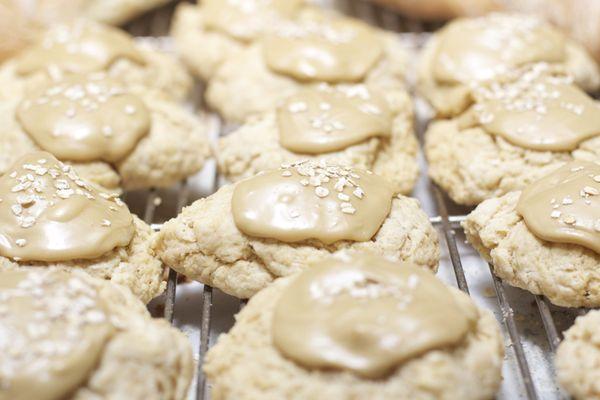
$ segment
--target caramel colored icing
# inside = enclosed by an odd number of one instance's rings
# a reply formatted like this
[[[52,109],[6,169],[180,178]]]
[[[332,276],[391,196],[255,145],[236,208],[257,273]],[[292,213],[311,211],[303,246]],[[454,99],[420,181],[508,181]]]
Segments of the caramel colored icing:
[[[41,148],[50,152],[62,160],[85,161],[99,161],[116,162],[128,155],[134,148],[139,140],[148,133],[150,126],[150,115],[143,102],[136,96],[125,92],[122,86],[98,74],[87,76],[74,76],[62,81],[50,83],[35,90],[22,101],[17,110],[17,119],[23,128]]]
[[[244,41],[248,41],[257,37],[267,28],[278,23],[281,19],[292,18],[298,11],[304,2],[304,0],[202,0],[202,7],[206,25],[208,28],[221,31],[236,39]]]
[[[345,167],[307,161],[285,166],[280,169],[266,172],[236,184],[232,200],[232,210],[235,223],[240,231],[250,236],[274,239],[285,242],[296,242],[311,239],[316,239],[327,245],[341,240],[368,241],[373,237],[390,212],[393,193],[391,186],[382,178],[365,171]]]
[[[264,42],[264,54],[267,66],[277,73],[288,75],[299,80],[312,81],[339,82],[353,82],[362,80],[380,58],[383,52],[383,44],[375,31],[367,25],[359,21],[347,18],[338,18],[316,14],[303,22],[283,24],[266,35]]]
[[[393,117],[384,98],[363,85],[332,87],[325,85],[321,85],[317,88],[310,88],[302,90],[289,98],[277,110],[280,144],[289,150],[297,153],[316,154],[340,150],[375,136],[387,137],[391,135]]]
[[[0,180],[0,255],[19,261],[44,261],[49,262],[96,258],[118,247],[128,245],[134,233],[134,228],[132,216],[128,209],[116,196],[104,193],[80,179],[76,172],[69,166],[65,165],[46,152],[33,152],[19,159]]]
[[[105,344],[115,330],[108,321],[105,306],[97,295],[97,289],[78,277],[57,271],[40,271],[30,272],[0,271],[0,362],[0,400],[52,400],[68,398],[72,391],[86,381],[89,374],[97,364]]]
[[[367,378],[382,378],[403,363],[432,350],[453,346],[462,342],[476,321],[479,312],[472,303],[459,301],[444,284],[429,272],[407,263],[393,263],[379,256],[357,253],[348,253],[340,257],[332,257],[324,260],[303,272],[288,286],[276,305],[273,322],[273,343],[282,354],[309,369],[328,369],[347,370]]]
[[[17,72],[22,75],[26,75],[51,68],[57,68],[62,71],[77,73],[85,73],[105,70],[118,59],[125,58],[140,64],[145,64],[144,56],[138,51],[132,38],[125,33],[115,28],[96,24],[90,21],[81,21],[68,25],[60,25],[49,30],[38,44],[25,52],[17,58]]]
[[[570,77],[550,75],[543,72],[545,66],[540,64],[520,75],[517,80],[504,83],[495,82],[475,89],[476,105],[472,108],[477,123],[490,133],[500,136],[518,146],[529,149],[543,151],[568,151],[576,149],[581,142],[600,133],[600,108],[594,100],[572,83]]]
[[[528,186],[521,194],[517,207],[517,211],[523,218],[528,228],[533,234],[541,239],[553,242],[577,244],[588,248],[600,254],[600,165],[596,163],[580,161],[574,161]]]
[[[438,43],[433,62],[433,73],[436,80],[443,83],[465,83],[475,80],[489,79],[497,73],[511,68],[538,61],[553,62],[563,61],[565,57],[565,40],[563,35],[545,23],[532,17],[510,14],[492,14],[485,17],[470,19],[461,19],[451,23],[438,34]]]

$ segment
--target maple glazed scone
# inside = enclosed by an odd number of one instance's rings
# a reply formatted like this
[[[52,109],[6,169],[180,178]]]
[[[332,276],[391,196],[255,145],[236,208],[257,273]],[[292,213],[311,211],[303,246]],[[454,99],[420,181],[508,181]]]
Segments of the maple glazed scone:
[[[364,85],[345,85],[333,86],[323,84],[301,90],[287,99],[275,110],[249,120],[237,130],[219,140],[217,155],[219,169],[225,177],[234,182],[252,176],[261,171],[278,168],[282,163],[290,163],[308,159],[317,161],[322,159],[332,162],[370,170],[385,178],[393,184],[396,193],[411,193],[418,175],[417,153],[418,145],[414,132],[413,122],[414,118],[411,99],[405,91],[383,92]]]
[[[224,186],[217,192],[186,207],[180,215],[164,224],[153,245],[156,253],[168,266],[189,277],[241,298],[248,298],[272,282],[275,278],[288,275],[304,268],[311,262],[346,249],[359,249],[376,253],[395,260],[406,260],[426,269],[437,270],[439,258],[438,237],[427,216],[421,209],[417,200],[394,194],[393,187],[382,178],[369,172],[344,166],[307,161],[283,166],[277,170],[271,170],[235,184]]]
[[[178,100],[187,98],[192,88],[193,82],[186,70],[173,56],[161,51],[149,42],[137,42],[129,34],[116,28],[85,20],[80,20],[71,23],[55,25],[46,31],[37,42],[0,66],[0,99],[17,99],[27,90],[36,88],[49,77],[55,79],[70,74],[104,73],[113,78],[119,80],[131,90],[146,92],[153,89],[155,96],[163,95]]]
[[[60,162],[47,152],[33,152],[19,159],[0,179],[0,270],[38,269],[43,270],[53,267],[65,270],[82,270],[89,274],[127,287],[145,303],[164,291],[163,266],[151,250],[153,232],[149,226],[130,213],[126,205],[114,194],[107,194],[80,178],[73,168]]]
[[[80,271],[67,272],[55,270],[31,270],[27,271],[0,271],[0,337],[7,340],[0,340],[0,400],[40,400],[66,399],[76,400],[127,399],[184,400],[192,377],[194,366],[191,347],[186,337],[164,320],[152,319],[142,303],[126,289],[92,277]]]
[[[257,41],[266,31],[282,20],[295,18],[303,8],[304,0],[204,0],[196,4],[180,3],[176,8],[172,23],[171,33],[180,56],[193,74],[203,80],[209,80],[219,67],[225,61],[235,53]]]
[[[531,63],[543,62],[564,67],[574,78],[577,85],[589,92],[597,90],[600,86],[600,72],[597,65],[582,46],[567,37],[556,28],[532,16],[494,13],[483,17],[456,19],[434,34],[423,51],[418,71],[417,84],[419,91],[429,102],[440,116],[453,116],[465,110],[472,102],[470,86],[475,82],[489,79],[500,73]]]
[[[480,85],[473,91],[475,104],[462,114],[452,119],[435,121],[430,124],[425,135],[425,150],[429,165],[429,173],[433,180],[444,189],[457,204],[474,205],[488,198],[499,196],[514,190],[520,190],[528,184],[572,160],[600,160],[600,105],[571,82],[571,78],[547,64],[535,64]]]
[[[28,152],[42,149],[50,152],[62,161],[72,163],[82,176],[109,189],[120,187],[127,189],[170,186],[200,170],[211,153],[206,124],[180,105],[165,97],[157,97],[151,92],[135,94],[129,90],[119,81],[108,78],[103,74],[73,75],[57,81],[48,80],[37,88],[28,92],[22,100],[8,101],[0,107],[0,118],[4,133],[0,141],[3,149],[11,149],[0,156],[0,172],[5,172],[10,164],[17,158]]]
[[[571,307],[600,307],[600,210],[600,166],[599,162],[573,161],[526,187],[524,191],[511,192],[501,197],[487,200],[480,205],[471,213],[463,224],[468,241],[491,263],[495,274],[510,284],[545,296],[556,305]]]
[[[236,323],[230,332],[220,336],[218,342],[207,353],[204,370],[212,386],[212,397],[219,400],[264,398],[275,399],[345,399],[456,400],[493,399],[500,385],[503,354],[503,341],[496,321],[490,312],[478,308],[468,296],[455,289],[446,286],[431,273],[409,263],[393,263],[381,257],[357,252],[349,252],[322,260],[299,274],[277,280],[274,284],[254,296],[236,317]]]
[[[206,93],[207,103],[230,122],[243,122],[247,117],[272,110],[285,98],[312,83],[361,83],[385,92],[405,90],[405,75],[407,59],[407,51],[397,37],[390,33],[373,28],[357,20],[313,7],[307,7],[293,20],[284,20],[262,35],[261,39],[233,54],[224,61],[209,80]]]
[[[558,381],[576,400],[595,400],[600,399],[600,370],[598,366],[600,362],[600,340],[598,336],[600,331],[600,311],[593,310],[584,315],[577,318],[574,325],[564,333],[564,338],[557,350],[555,364]]]

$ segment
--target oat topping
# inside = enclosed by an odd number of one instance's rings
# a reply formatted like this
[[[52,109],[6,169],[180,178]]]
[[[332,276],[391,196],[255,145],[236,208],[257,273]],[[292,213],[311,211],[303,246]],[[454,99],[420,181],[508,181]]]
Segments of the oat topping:
[[[40,152],[26,155],[13,166],[13,172],[0,178],[0,191],[4,200],[0,205],[0,218],[2,222],[0,232],[0,254],[7,257],[52,257],[54,252],[81,258],[88,258],[87,251],[93,254],[111,243],[122,243],[130,240],[133,232],[132,217],[127,208],[116,194],[106,193],[84,181],[71,166],[61,162],[48,153]],[[89,223],[105,227],[101,234],[89,229]],[[107,231],[105,228],[115,226],[115,231]],[[46,260],[43,258],[34,258],[34,260]],[[17,248],[11,246],[13,242]]]
[[[102,160],[110,162],[119,161],[133,150],[141,137],[149,133],[150,123],[149,112],[141,98],[125,90],[121,83],[108,78],[104,73],[70,76],[31,91],[17,108],[16,117],[24,131],[41,147],[63,160],[83,161],[95,161]]]
[[[551,173],[526,187],[521,194],[517,207],[517,211],[523,218],[528,228],[537,236],[545,240],[562,243],[573,243],[588,247],[596,251],[600,250],[600,239],[598,227],[600,219],[600,183],[594,179],[600,168],[599,164],[583,161],[574,161]]]
[[[562,68],[544,63],[538,63],[514,70],[488,81],[472,83],[471,88],[476,104],[459,119],[464,127],[479,126],[492,135],[497,135],[520,147],[540,151],[573,151],[584,141],[600,134],[600,108],[594,100],[574,84],[572,79]]]
[[[328,152],[341,150],[374,137],[386,138],[391,135],[393,115],[383,94],[362,84],[350,85],[336,85],[320,84],[315,87],[306,88],[290,97],[277,109],[277,116],[280,144],[285,148],[298,154],[322,154]]]
[[[332,164],[323,161],[305,160],[292,163],[285,163],[277,170],[267,171],[252,178],[240,182],[234,187],[231,204],[234,221],[240,231],[250,236],[272,238],[286,242],[296,242],[308,239],[315,239],[325,243],[332,243],[341,240],[366,241],[371,239],[389,214],[394,193],[390,184],[382,178],[348,166]]]
[[[324,161],[317,162],[305,160],[294,163],[285,163],[281,165],[282,177],[289,177],[293,176],[292,171],[301,176],[308,177],[307,183],[315,187],[315,195],[320,198],[328,197],[331,192],[320,184],[334,181],[334,189],[338,192],[337,197],[340,201],[339,206],[341,211],[346,214],[354,214],[356,210],[352,203],[349,195],[342,192],[348,187],[356,199],[360,200],[366,195],[358,184],[360,176],[354,172],[350,166],[341,166],[328,164]]]

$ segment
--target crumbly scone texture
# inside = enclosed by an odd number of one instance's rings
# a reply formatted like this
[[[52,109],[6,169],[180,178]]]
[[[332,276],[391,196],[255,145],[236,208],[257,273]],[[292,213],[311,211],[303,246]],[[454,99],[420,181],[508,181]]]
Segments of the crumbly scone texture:
[[[208,124],[206,120],[196,116],[178,104],[146,95],[143,101],[151,112],[151,125],[150,132],[138,142],[134,150],[123,160],[118,163],[116,167],[121,178],[123,187],[129,190],[152,187],[169,187],[201,170],[207,160],[212,154],[208,133]]]
[[[208,83],[206,94],[207,103],[227,120],[231,122],[242,122],[247,118],[274,109],[281,100],[294,93],[304,84],[285,75],[272,72],[264,62],[261,44],[256,43],[234,53],[223,61]],[[405,90],[405,80],[408,58],[408,50],[395,35],[381,31],[380,35],[384,45],[384,53],[379,61],[368,73],[361,83],[378,88],[385,92],[390,92],[396,90]]]
[[[128,190],[153,187],[167,187],[175,184],[182,179],[199,171],[212,153],[208,136],[208,121],[195,116],[180,105],[165,97],[157,96],[155,91],[139,94],[150,112],[151,126],[149,133],[140,140],[132,152],[114,166],[102,161],[71,163],[82,177],[109,190],[117,190],[121,186]],[[14,100],[0,104],[0,123],[3,127],[3,134],[0,138],[0,147],[4,150],[0,157],[0,174],[4,174],[14,162],[25,154],[39,149],[15,118],[15,110],[20,102]]]
[[[248,298],[271,283],[275,278],[290,275],[325,256],[346,249],[370,251],[395,260],[406,260],[436,272],[439,259],[439,246],[437,233],[415,199],[399,196],[393,199],[391,212],[375,236],[368,242],[340,241],[327,246],[314,239],[290,244],[271,239],[249,237],[238,230],[231,213],[231,202],[234,185],[226,185],[213,195],[195,202],[184,210],[179,216],[165,223],[154,241],[154,250],[165,264],[190,278],[220,289],[227,293],[240,298]]]
[[[555,364],[558,381],[576,400],[600,400],[600,370],[598,366],[600,362],[600,311],[592,310],[585,315],[577,318],[574,325],[564,333],[564,339],[557,350]]]
[[[402,90],[387,94],[389,106],[394,115],[391,138],[372,138],[342,150],[318,155],[310,155],[294,153],[281,146],[279,142],[279,132],[276,115],[273,111],[249,120],[237,130],[219,140],[217,154],[219,170],[228,180],[235,182],[252,176],[262,171],[279,168],[281,164],[304,160],[327,160],[335,164],[350,165],[359,168],[370,170],[393,183],[396,193],[407,194],[411,192],[415,184],[419,172],[417,163],[418,143],[414,134],[413,122],[414,118],[412,102],[408,94]]]
[[[335,399],[456,400],[485,400],[493,398],[501,382],[501,369],[503,357],[503,342],[496,322],[491,313],[480,309],[477,323],[461,344],[453,348],[433,350],[404,363],[384,379],[372,380],[361,378],[349,372],[340,371],[308,370],[281,355],[272,343],[272,323],[275,306],[293,277],[278,279],[273,285],[257,294],[236,317],[236,324],[228,334],[221,335],[216,345],[209,351],[203,368],[212,384],[212,395],[215,400],[274,399]],[[452,289],[458,301],[471,301],[466,295]]]
[[[174,56],[160,49],[160,42],[153,40],[135,40],[145,59],[145,64],[141,65],[126,59],[117,59],[106,71],[107,75],[124,84],[128,89],[135,93],[145,93],[149,91],[155,91],[154,96],[164,96],[179,101],[188,99],[193,87],[193,80],[182,63],[177,60]],[[0,65],[0,100],[7,100],[20,99],[28,91],[47,81],[48,77],[46,72],[39,72],[26,76],[22,76],[16,73],[16,60],[9,60]]]
[[[468,240],[482,256],[492,264],[494,273],[509,284],[545,296],[554,304],[567,307],[600,307],[600,254],[579,245],[550,242],[538,238],[529,230],[521,216],[517,213],[516,208],[521,192],[515,191],[500,197],[486,200],[475,209],[462,224]]]
[[[520,190],[529,184],[574,159],[587,160],[591,161],[600,159],[600,136],[583,141],[578,148],[570,152],[558,152],[529,150],[512,144],[499,136],[490,134],[480,127],[460,129],[456,120],[440,120],[430,123],[425,135],[425,151],[429,166],[429,175],[439,186],[443,188],[456,203],[467,205],[476,205],[489,198],[500,196],[514,190]]]
[[[155,255],[151,247],[154,233],[150,227],[134,215],[135,232],[129,246],[117,248],[101,257],[89,260],[84,259],[53,263],[49,262],[15,262],[8,258],[0,256],[0,269],[58,268],[66,271],[75,269],[84,271],[90,275],[129,288],[133,294],[145,303],[162,293],[166,286],[164,279],[164,268],[161,262]]]
[[[164,320],[151,318],[145,306],[126,288],[93,278],[79,271],[71,271],[74,275],[98,288],[98,295],[106,307],[106,311],[116,329],[105,344],[97,366],[91,372],[86,382],[65,399],[72,400],[108,400],[121,399],[144,400],[184,400],[193,375],[194,364],[191,346],[187,337]]]
[[[173,38],[178,54],[193,75],[205,81],[209,80],[222,63],[236,52],[245,47],[246,44],[218,31],[207,29],[204,14],[201,6],[181,2],[177,7],[173,17],[170,34]]]
[[[434,79],[433,70],[434,60],[439,40],[438,36],[434,34],[425,46],[421,53],[417,69],[417,87],[419,94],[427,100],[439,117],[448,117],[457,115],[466,109],[473,101],[470,90],[467,85],[451,85],[438,82]],[[584,90],[591,93],[597,91],[600,87],[600,70],[593,59],[581,45],[569,39],[566,46],[566,59],[563,65],[574,78],[575,83]]]

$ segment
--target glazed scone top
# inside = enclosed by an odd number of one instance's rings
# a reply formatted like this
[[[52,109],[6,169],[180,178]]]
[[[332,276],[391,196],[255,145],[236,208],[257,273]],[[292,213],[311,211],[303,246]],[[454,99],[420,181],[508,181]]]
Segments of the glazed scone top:
[[[25,400],[29,399],[48,400],[64,398],[86,380],[90,372],[97,364],[105,344],[115,329],[109,319],[106,308],[95,287],[77,275],[56,271],[0,271],[0,278],[0,364],[0,399]]]
[[[266,64],[272,71],[303,81],[342,82],[356,82],[362,80],[377,62],[383,54],[383,43],[376,31],[364,23],[354,19],[341,17],[311,10],[306,12],[297,20],[284,22],[269,30],[264,36],[263,53]]]
[[[83,20],[67,25],[58,25],[48,30],[38,44],[23,52],[17,59],[17,72],[22,75],[29,75],[38,71],[78,73],[85,73],[106,70],[112,64],[119,59],[125,58],[140,65],[145,63],[144,56],[140,53],[131,37],[118,29]]]
[[[375,136],[387,137],[391,135],[393,116],[383,95],[363,85],[345,85],[331,86],[323,84],[316,86],[303,89],[288,98],[277,108],[277,119],[280,145],[293,152],[305,154],[317,154],[341,150]]]
[[[459,119],[461,128],[479,126],[491,134],[500,136],[517,146],[537,151],[568,151],[576,149],[581,142],[600,133],[600,106],[590,97],[573,83],[571,78],[556,68],[551,67],[544,63],[539,63],[498,76],[493,80],[474,86],[473,93],[476,104]]]
[[[74,75],[57,82],[52,81],[34,90],[25,97],[17,109],[16,117],[23,129],[41,148],[50,152],[62,160],[84,161],[98,161],[117,162],[129,154],[135,147],[139,140],[150,131],[150,118],[148,110],[140,98],[127,92],[122,85],[108,78],[102,73],[87,75]]]
[[[77,259],[91,259],[96,258],[118,247],[129,245],[134,233],[133,218],[126,205],[119,200],[117,196],[104,193],[81,179],[72,167],[62,163],[49,153],[43,152],[35,152],[26,155],[18,160],[0,180],[0,255],[11,258],[16,261],[65,261]]]
[[[523,218],[528,228],[539,238],[553,242],[579,244],[600,254],[600,164],[591,162],[575,161],[565,165],[554,172],[531,184],[522,192],[517,207],[517,211]]]
[[[433,74],[436,81],[448,84],[466,83],[479,80],[492,78],[495,74],[529,63],[542,61],[552,63],[564,61],[566,54],[565,36],[546,23],[533,17],[515,14],[491,14],[483,17],[456,20],[448,24],[438,35],[439,39],[433,61]]]
[[[234,190],[232,200],[232,211],[236,227],[246,235],[273,239],[285,242],[297,242],[312,239],[328,244],[341,240],[368,241],[375,235],[390,211],[394,192],[387,181],[367,171],[357,170],[350,167],[333,165],[322,162],[305,161],[292,164],[285,164],[278,170],[267,171],[237,184]]]
[[[257,38],[267,29],[275,24],[279,23],[281,19],[291,18],[299,11],[305,0],[205,0],[201,2],[207,28],[219,31],[236,39],[242,41],[249,41]]]
[[[408,263],[394,263],[382,257],[366,253],[344,253],[339,256],[328,258],[306,270],[294,279],[276,305],[273,321],[273,343],[282,354],[309,369],[328,369],[347,370],[366,378],[382,378],[404,362],[431,350],[455,345],[461,342],[475,324],[478,314],[474,304],[458,301],[448,288],[430,273]]]

